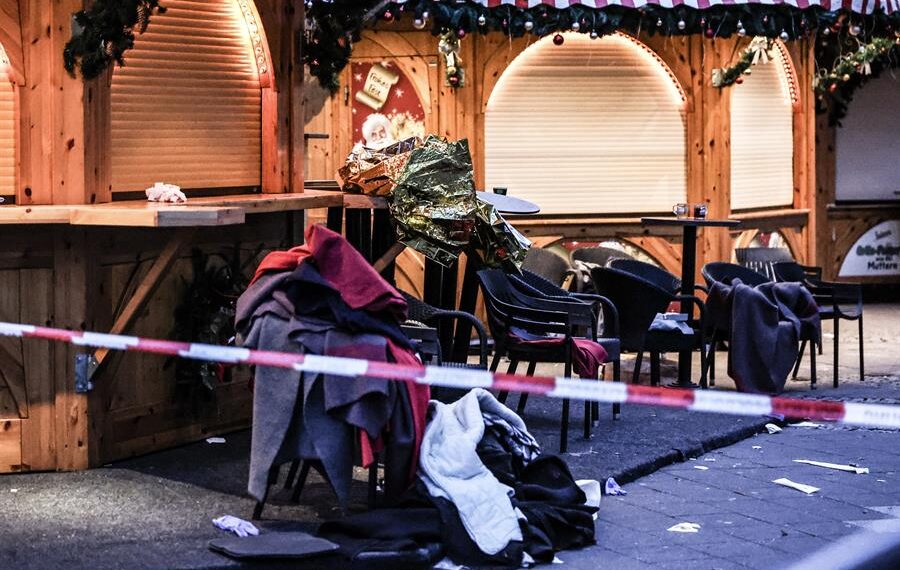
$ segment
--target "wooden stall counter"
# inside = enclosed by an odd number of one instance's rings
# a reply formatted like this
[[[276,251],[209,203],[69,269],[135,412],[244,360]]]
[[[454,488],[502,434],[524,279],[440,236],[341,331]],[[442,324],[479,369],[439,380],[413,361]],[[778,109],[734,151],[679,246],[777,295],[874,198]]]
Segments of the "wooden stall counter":
[[[77,226],[143,227],[152,228],[203,227],[237,225],[245,223],[246,215],[307,210],[305,209],[339,207],[343,205],[343,193],[317,190],[308,190],[302,193],[278,194],[256,194],[190,198],[187,203],[174,204],[149,202],[144,200],[123,201],[92,205],[60,206],[0,206],[0,224],[8,225],[25,224],[67,224]]]

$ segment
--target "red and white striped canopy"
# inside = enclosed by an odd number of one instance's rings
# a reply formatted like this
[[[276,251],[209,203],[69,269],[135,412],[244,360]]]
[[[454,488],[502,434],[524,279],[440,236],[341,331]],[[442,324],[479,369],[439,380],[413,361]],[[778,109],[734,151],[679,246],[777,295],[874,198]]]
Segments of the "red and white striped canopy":
[[[544,5],[560,9],[568,8],[574,5],[581,5],[592,8],[604,8],[610,6],[622,6],[632,8],[640,8],[646,6],[659,6],[665,8],[684,6],[697,9],[705,9],[721,5],[725,6],[747,4],[772,5],[786,5],[801,9],[819,7],[827,11],[835,11],[843,9],[862,14],[870,14],[879,9],[888,14],[900,10],[900,0],[582,0],[578,1],[572,0],[473,0],[478,4],[491,8],[507,5],[525,9]]]

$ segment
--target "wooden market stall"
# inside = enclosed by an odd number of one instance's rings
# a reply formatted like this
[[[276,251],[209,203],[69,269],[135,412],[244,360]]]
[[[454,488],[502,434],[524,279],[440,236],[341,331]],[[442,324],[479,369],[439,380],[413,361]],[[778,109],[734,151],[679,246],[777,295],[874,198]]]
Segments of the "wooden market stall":
[[[76,0],[3,0],[0,4],[0,43],[4,53],[0,91],[0,321],[167,338],[198,335],[197,320],[206,321],[207,340],[215,341],[214,319],[229,319],[221,303],[191,316],[190,292],[233,296],[240,268],[253,268],[260,252],[301,242],[307,208],[343,208],[341,194],[303,189],[303,92],[296,39],[303,22],[303,4],[282,0],[168,0],[126,56],[127,63],[88,81],[66,74],[62,51],[72,34],[74,13],[91,4]],[[246,372],[221,368],[196,369],[150,355],[95,352],[87,359],[76,384],[77,350],[61,344],[3,338],[0,342],[0,472],[81,469],[249,425],[251,393]],[[149,204],[142,191],[156,182],[178,184],[189,198],[186,204]]]
[[[817,135],[812,91],[816,27],[855,17],[849,1],[816,0],[802,10],[767,2],[743,22],[726,9],[706,12],[651,2],[642,10],[613,6],[607,19],[604,2],[572,3],[557,12],[554,2],[440,1],[161,0],[166,12],[156,11],[156,0],[0,0],[0,321],[220,343],[228,304],[263,251],[297,244],[310,218],[358,234],[371,260],[387,245],[385,205],[306,185],[307,180],[333,179],[351,147],[369,130],[386,127],[397,138],[431,133],[470,141],[478,187],[509,186],[510,193],[542,204],[543,214],[513,221],[537,243],[616,240],[630,244],[676,273],[681,260],[678,234],[649,234],[639,218],[669,211],[674,202],[707,203],[711,217],[741,219],[740,231],[704,230],[699,245],[700,260],[730,259],[734,248],[779,236],[797,259],[812,263],[834,253],[813,240],[847,213],[828,209],[827,139]],[[189,366],[150,355],[79,351],[68,346],[0,337],[0,472],[85,468],[249,425],[251,392],[246,371],[202,364]],[[724,88],[712,86],[713,72],[732,69],[757,33],[776,39],[765,50],[774,59]],[[105,23],[113,40],[85,32],[87,21],[72,14],[113,2],[134,8],[132,21]],[[405,251],[397,281],[406,290],[422,294],[425,263]],[[158,182],[178,185],[187,196],[187,204],[147,204],[142,191]],[[73,38],[95,40],[79,55],[82,73],[99,60],[104,64],[89,77],[66,73],[64,51]],[[866,22],[885,25],[870,12],[895,7],[896,0],[866,3]],[[344,12],[326,27],[312,17],[331,10]],[[335,92],[330,99],[308,79],[312,75]],[[440,18],[460,29],[425,29]],[[123,28],[137,30],[134,46],[120,37]],[[122,54],[125,66],[106,66]],[[603,33],[587,34],[589,21]],[[339,59],[353,47],[348,66]],[[434,33],[444,32],[444,49]]]
[[[676,202],[707,202],[711,217],[734,217],[745,222],[733,235],[726,230],[704,232],[700,257],[707,260],[730,258],[734,247],[747,247],[759,232],[779,232],[798,260],[812,260],[811,239],[815,159],[811,40],[778,43],[775,61],[728,90],[710,85],[712,70],[730,65],[733,55],[750,41],[740,38],[710,40],[698,35],[673,38],[617,34],[591,40],[586,34],[566,33],[563,45],[554,45],[551,38],[507,38],[500,34],[472,35],[461,40],[466,86],[454,89],[445,83],[438,43],[430,33],[382,23],[379,29],[365,32],[342,79],[343,89],[307,127],[333,134],[329,141],[320,141],[310,155],[310,175],[314,178],[332,177],[353,144],[360,140],[358,114],[370,110],[356,98],[373,66],[396,70],[401,91],[406,84],[414,88],[418,106],[411,113],[407,93],[399,102],[406,127],[417,120],[419,133],[435,133],[450,138],[470,139],[478,187],[505,186],[510,193],[542,205],[542,214],[513,222],[530,237],[557,236],[584,242],[618,239],[638,247],[676,274],[681,260],[676,236],[649,236],[639,222],[642,215],[668,212]]]
[[[571,243],[615,241],[629,245],[676,274],[680,265],[679,235],[650,235],[640,222],[641,216],[668,213],[677,202],[708,203],[710,218],[735,218],[743,222],[737,230],[714,229],[703,232],[698,256],[701,261],[733,259],[735,248],[755,246],[788,247],[796,260],[813,265],[826,253],[816,248],[815,236],[841,225],[833,215],[825,216],[822,193],[816,187],[815,49],[820,36],[808,33],[775,35],[767,65],[755,65],[728,86],[714,86],[713,75],[733,68],[752,43],[752,32],[744,33],[740,19],[719,15],[707,25],[696,11],[643,13],[627,32],[587,34],[587,27],[596,24],[588,8],[554,11],[548,2],[529,3],[528,12],[511,11],[502,3],[479,2],[441,12],[441,22],[457,21],[460,29],[438,30],[422,12],[422,2],[410,2],[405,14],[389,13],[363,34],[341,79],[341,90],[307,126],[332,136],[309,147],[311,178],[332,178],[353,145],[364,140],[366,118],[383,115],[392,123],[397,138],[428,133],[470,141],[479,188],[500,186],[543,207],[540,215],[512,220],[530,237],[560,237]],[[524,16],[531,27],[558,17],[579,31],[516,34]],[[407,253],[399,277],[412,288],[421,287],[422,264]],[[441,46],[439,30],[458,43],[459,73]],[[462,85],[451,85],[450,76],[458,73]],[[687,15],[672,31],[678,13]],[[822,9],[841,7],[824,1]],[[585,6],[603,6],[607,3],[584,2]]]

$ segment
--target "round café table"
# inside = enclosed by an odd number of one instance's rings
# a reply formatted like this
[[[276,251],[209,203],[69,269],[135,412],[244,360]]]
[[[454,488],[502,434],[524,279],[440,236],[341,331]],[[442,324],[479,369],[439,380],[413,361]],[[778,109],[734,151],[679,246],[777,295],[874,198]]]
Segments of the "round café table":
[[[500,214],[521,215],[528,215],[540,213],[540,207],[535,203],[508,195],[489,192],[480,191],[476,193],[479,200],[493,205]]]
[[[643,226],[679,226],[683,228],[682,270],[681,279],[682,285],[681,289],[683,294],[692,295],[695,287],[696,257],[696,240],[699,227],[719,227],[732,228],[740,225],[740,221],[727,219],[689,218],[665,217],[645,217],[641,219]],[[691,388],[697,386],[691,381],[692,371],[692,351],[683,351],[679,353],[678,378],[673,387]],[[692,310],[691,303],[682,303],[681,312],[690,314]]]

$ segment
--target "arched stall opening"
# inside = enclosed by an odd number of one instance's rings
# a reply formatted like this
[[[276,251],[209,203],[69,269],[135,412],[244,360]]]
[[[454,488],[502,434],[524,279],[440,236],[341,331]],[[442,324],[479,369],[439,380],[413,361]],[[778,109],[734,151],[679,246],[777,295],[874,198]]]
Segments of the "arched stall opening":
[[[674,203],[686,200],[686,158],[685,95],[671,71],[650,49],[632,37],[619,33],[596,39],[577,33],[566,33],[563,45],[555,45],[551,37],[540,39],[517,56],[500,77],[487,102],[484,120],[484,168],[487,187],[503,186],[511,193],[540,204],[544,215],[653,212],[668,211]]]
[[[731,209],[736,211],[765,208],[790,207],[794,204],[794,113],[796,109],[796,81],[789,55],[781,42],[775,42],[771,52],[775,58],[768,63],[753,66],[738,85],[731,87]]]
[[[127,65],[114,69],[111,84],[111,183],[114,196],[124,197],[160,182],[176,184],[189,193],[214,190],[221,194],[261,189],[262,181],[263,147],[262,90],[271,86],[270,69],[263,33],[252,4],[246,0],[169,0],[166,12],[155,15],[147,31],[136,38],[134,49],[128,53]]]

